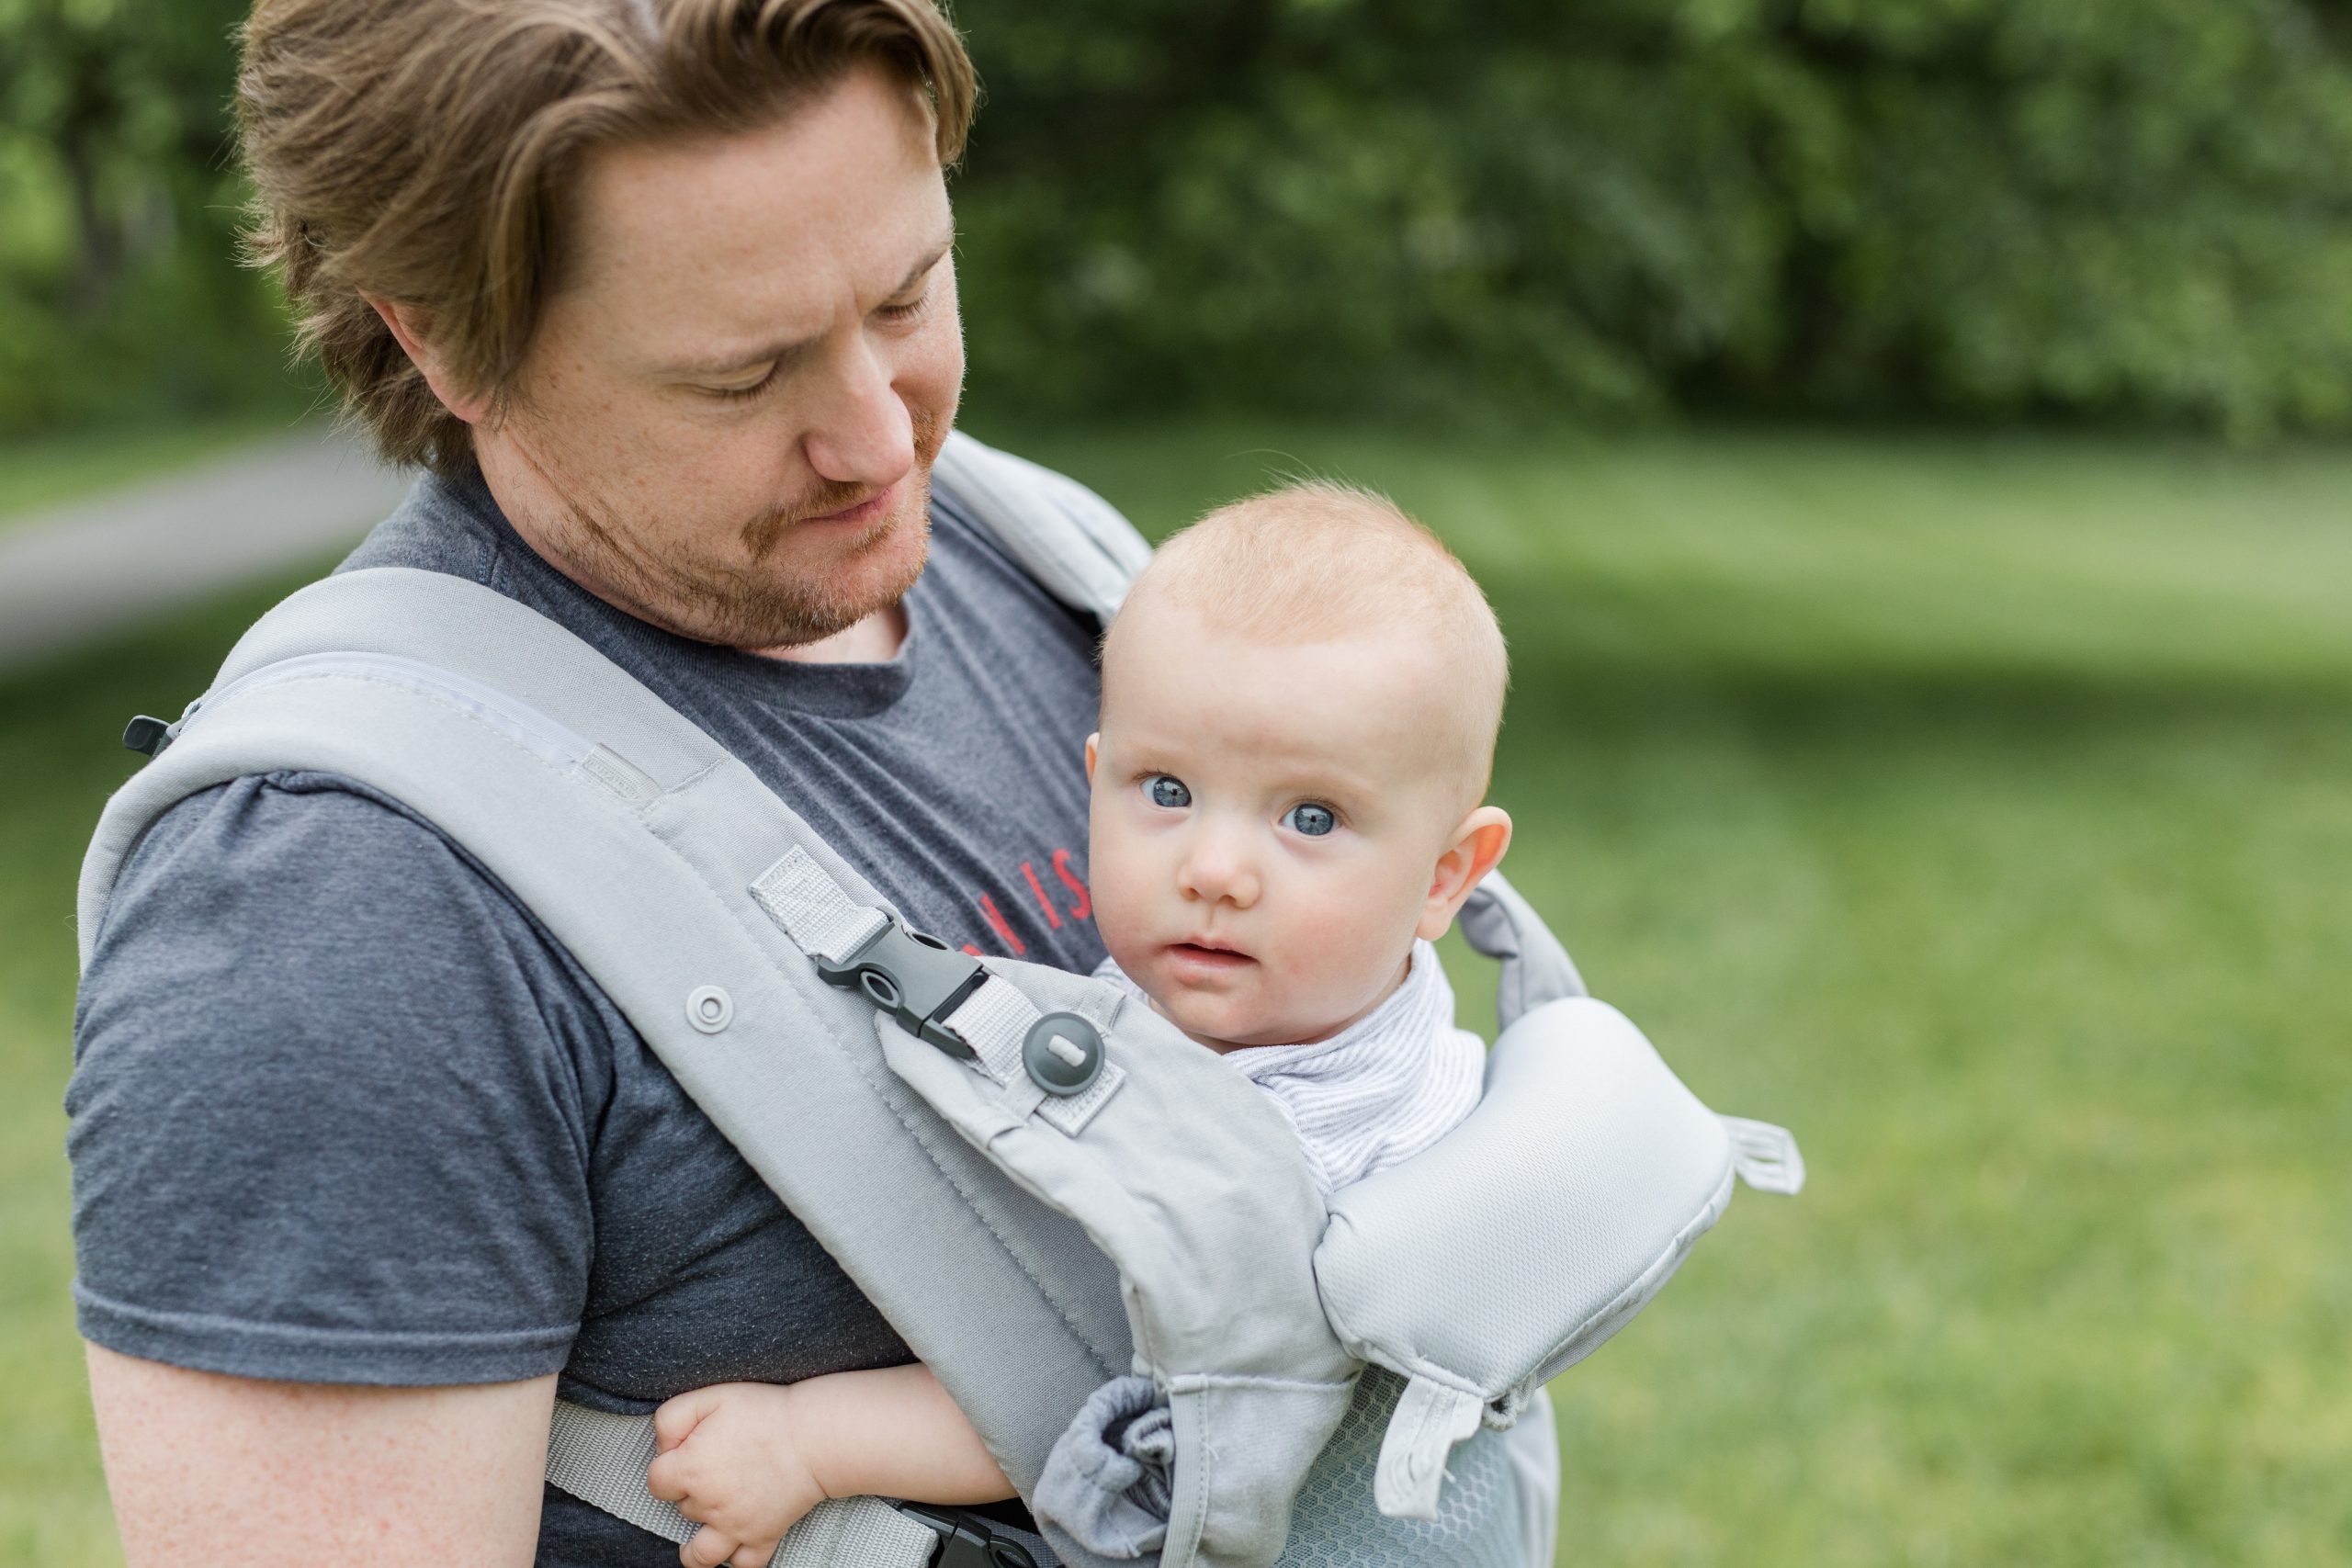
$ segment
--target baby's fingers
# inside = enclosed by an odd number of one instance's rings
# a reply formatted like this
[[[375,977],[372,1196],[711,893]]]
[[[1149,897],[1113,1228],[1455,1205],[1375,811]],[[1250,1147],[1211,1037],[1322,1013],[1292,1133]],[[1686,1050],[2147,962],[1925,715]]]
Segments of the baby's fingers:
[[[741,1545],[734,1538],[710,1526],[704,1526],[680,1548],[680,1560],[684,1568],[718,1568],[735,1557]],[[759,1561],[764,1564],[764,1554]]]
[[[648,1465],[647,1490],[655,1498],[673,1503],[680,1503],[686,1497],[689,1489],[685,1477],[687,1466],[684,1455],[673,1451],[660,1454]]]
[[[736,1551],[729,1560],[729,1568],[763,1568],[775,1555],[779,1541],[771,1540],[766,1541],[745,1542]]]
[[[658,1451],[666,1453],[684,1442],[692,1430],[719,1404],[718,1389],[713,1387],[691,1391],[665,1402],[654,1413],[653,1422]]]

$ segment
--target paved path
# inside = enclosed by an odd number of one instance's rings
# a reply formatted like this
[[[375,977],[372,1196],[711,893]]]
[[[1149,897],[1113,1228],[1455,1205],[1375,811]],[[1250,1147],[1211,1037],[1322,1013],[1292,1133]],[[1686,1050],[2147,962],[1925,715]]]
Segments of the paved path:
[[[0,534],[0,666],[17,664],[81,643],[170,608],[353,544],[404,495],[408,480],[379,468],[360,444],[345,436],[308,430],[148,482],[11,522]]]

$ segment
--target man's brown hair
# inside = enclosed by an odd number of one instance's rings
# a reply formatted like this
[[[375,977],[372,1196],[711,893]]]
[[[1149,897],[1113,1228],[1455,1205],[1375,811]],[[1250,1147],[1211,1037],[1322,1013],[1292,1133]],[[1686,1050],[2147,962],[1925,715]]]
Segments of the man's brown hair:
[[[582,155],[602,145],[756,129],[827,89],[856,65],[878,65],[928,97],[942,164],[959,156],[978,93],[973,69],[955,29],[930,0],[256,0],[244,31],[237,107],[243,154],[256,189],[248,248],[256,264],[279,269],[298,322],[300,349],[318,353],[348,409],[369,427],[387,459],[452,471],[471,461],[469,428],[442,406],[365,297],[371,295],[419,309],[454,374],[473,389],[503,394],[522,361],[562,260],[567,204]]]

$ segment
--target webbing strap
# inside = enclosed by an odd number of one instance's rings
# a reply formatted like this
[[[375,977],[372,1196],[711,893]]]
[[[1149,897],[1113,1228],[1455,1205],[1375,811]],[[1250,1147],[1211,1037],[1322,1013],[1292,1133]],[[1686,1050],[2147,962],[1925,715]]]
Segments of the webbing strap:
[[[888,917],[879,908],[859,905],[807,852],[797,846],[750,885],[753,898],[804,952],[838,963],[860,950],[888,924]]]
[[[549,1443],[547,1480],[568,1494],[665,1539],[684,1543],[698,1529],[671,1504],[652,1496],[646,1488],[646,1472],[657,1450],[651,1417],[615,1415],[560,1401],[555,1404]],[[769,1568],[927,1568],[941,1542],[937,1532],[878,1498],[862,1496],[820,1502],[787,1534],[771,1559]]]
[[[1023,1043],[1028,1030],[1042,1014],[1014,986],[992,977],[985,982],[947,1016],[948,1028],[972,1046],[989,1076],[1001,1085],[1018,1081],[1024,1076]]]

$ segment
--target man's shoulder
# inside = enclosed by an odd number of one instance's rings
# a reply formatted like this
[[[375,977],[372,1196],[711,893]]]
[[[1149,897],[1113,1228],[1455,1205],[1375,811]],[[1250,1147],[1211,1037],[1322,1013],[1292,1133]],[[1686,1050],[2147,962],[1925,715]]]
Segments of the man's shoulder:
[[[470,854],[404,803],[356,779],[319,772],[280,771],[241,777],[187,795],[158,816],[124,865],[108,901],[91,975],[103,985],[113,949],[153,940],[160,929],[231,931],[239,942],[287,941],[313,960],[286,976],[291,987],[332,965],[337,955],[444,946],[489,935],[541,947],[536,922]]]
[[[296,1042],[315,1064],[398,1053],[430,1036],[435,1052],[569,1061],[562,1077],[601,1077],[614,1043],[616,1016],[579,964],[482,864],[407,806],[361,782],[332,773],[287,771],[240,777],[186,796],[158,817],[118,876],[82,978],[76,1015],[77,1058],[85,1071],[96,1057],[136,1060],[152,1045],[176,1043],[184,1055],[220,1056],[214,1070],[226,1081],[264,1070]]]
[[[356,778],[308,770],[278,770],[243,776],[187,795],[160,814],[125,865],[125,880],[181,864],[190,855],[264,862],[302,849],[304,840],[332,839],[339,857],[366,858],[382,848],[406,852],[457,849],[431,823],[393,796]]]
[[[119,880],[82,980],[66,1106],[74,1173],[78,1318],[85,1337],[128,1355],[236,1375],[368,1383],[490,1382],[559,1371],[576,1335],[594,1240],[587,1153],[610,1098],[616,1050],[609,1015],[489,880],[426,824],[362,785],[327,774],[274,773],[241,778],[184,798],[155,823]]]

